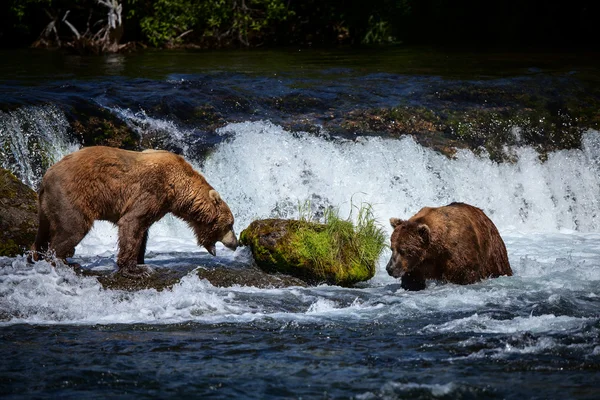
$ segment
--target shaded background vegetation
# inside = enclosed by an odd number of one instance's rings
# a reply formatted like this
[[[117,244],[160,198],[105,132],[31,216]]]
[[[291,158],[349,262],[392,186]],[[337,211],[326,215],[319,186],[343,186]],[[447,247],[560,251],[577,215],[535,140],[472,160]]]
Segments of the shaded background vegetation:
[[[120,43],[134,42],[155,47],[192,46],[205,48],[304,45],[318,46],[398,43],[440,45],[483,45],[487,46],[524,45],[563,47],[597,47],[597,41],[594,32],[600,2],[592,0],[575,0],[550,2],[539,0],[372,0],[368,1],[314,0],[299,1],[289,0],[121,0],[124,32]],[[50,34],[42,45],[55,46],[58,38],[68,42],[73,35],[66,22],[76,27],[80,32],[97,29],[97,21],[106,18],[106,9],[95,0],[5,0],[0,3],[0,47],[26,47],[37,41],[44,30],[52,20],[56,21],[56,34]]]

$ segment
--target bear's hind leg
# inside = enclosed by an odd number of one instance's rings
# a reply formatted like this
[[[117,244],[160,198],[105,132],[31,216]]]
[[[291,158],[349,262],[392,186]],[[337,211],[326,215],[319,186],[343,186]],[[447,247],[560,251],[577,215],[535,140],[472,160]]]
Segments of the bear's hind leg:
[[[31,254],[27,258],[27,262],[32,263],[35,261],[39,261],[41,257],[40,253],[46,253],[48,249],[50,238],[50,225],[47,217],[40,207],[38,218],[38,228],[34,244],[31,248]]]
[[[67,258],[72,257],[75,252],[75,248],[83,239],[90,229],[79,229],[69,231],[62,229],[53,236],[50,241],[50,250],[54,250],[57,259],[58,259],[69,266],[75,268],[81,267],[80,263],[71,262],[67,262]]]
[[[67,264],[71,266],[77,267],[80,265],[76,263],[67,263],[66,259],[73,256],[75,252],[75,248],[87,234],[90,228],[84,225],[81,225],[73,229],[68,230],[61,227],[52,236],[50,242],[50,249],[54,251],[57,259],[63,260]]]
[[[143,264],[138,264],[139,260],[143,262],[148,230],[149,226],[142,224],[138,219],[131,216],[127,218],[123,218],[118,222],[119,232],[119,250],[117,260],[118,272],[127,278],[136,279],[141,279],[149,277],[154,272],[151,268]]]

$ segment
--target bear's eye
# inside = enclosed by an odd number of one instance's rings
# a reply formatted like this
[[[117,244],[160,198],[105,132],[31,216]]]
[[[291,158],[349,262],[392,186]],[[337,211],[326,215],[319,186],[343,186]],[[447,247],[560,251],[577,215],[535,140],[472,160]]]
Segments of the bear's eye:
[[[397,251],[400,256],[404,257],[406,255],[406,251],[403,249],[398,249]]]

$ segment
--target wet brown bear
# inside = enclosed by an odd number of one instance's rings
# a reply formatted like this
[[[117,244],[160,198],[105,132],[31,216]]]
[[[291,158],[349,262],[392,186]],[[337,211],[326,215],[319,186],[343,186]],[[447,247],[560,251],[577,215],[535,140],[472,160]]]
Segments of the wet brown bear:
[[[34,259],[38,258],[37,252],[53,250],[58,258],[65,259],[73,255],[75,247],[89,231],[95,220],[107,220],[118,226],[118,251],[117,264],[121,274],[134,278],[148,276],[152,270],[143,265],[149,227],[169,212],[186,221],[193,230],[199,244],[215,255],[215,243],[220,241],[231,250],[237,248],[237,241],[233,228],[234,218],[228,206],[201,174],[197,172],[182,157],[166,151],[151,151],[137,152],[101,146],[84,148],[67,156],[47,170],[43,178],[39,194],[39,227],[34,247]]]
[[[394,230],[391,237],[392,256],[386,268],[390,276],[402,278],[402,287],[408,290],[420,290],[425,288],[425,279],[432,279],[459,284],[471,284],[486,278],[512,274],[507,255],[505,245],[494,224],[480,209],[464,203],[453,203],[447,206],[435,208],[425,207],[407,221],[391,218],[390,222]]]

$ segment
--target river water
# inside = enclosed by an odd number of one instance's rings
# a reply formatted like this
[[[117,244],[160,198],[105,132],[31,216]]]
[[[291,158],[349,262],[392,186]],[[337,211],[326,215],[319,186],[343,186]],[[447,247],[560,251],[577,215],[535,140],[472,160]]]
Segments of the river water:
[[[572,76],[573,70],[547,56],[459,57],[428,53],[328,52],[314,51],[302,55],[290,52],[168,52],[94,58],[66,57],[55,53],[21,52],[3,53],[1,92],[0,134],[4,150],[2,164],[35,189],[44,171],[39,152],[51,163],[80,147],[69,129],[68,109],[79,102],[94,102],[143,135],[161,133],[167,146],[178,150],[205,175],[233,210],[238,233],[256,218],[296,216],[298,204],[308,200],[316,208],[339,206],[341,216],[350,215],[353,203],[368,202],[389,235],[389,217],[408,218],[424,206],[441,206],[459,200],[481,207],[495,223],[505,241],[514,275],[465,286],[429,282],[426,291],[406,292],[385,271],[389,250],[381,256],[375,278],[352,289],[330,286],[261,289],[249,286],[216,287],[190,273],[170,290],[129,292],[103,289],[96,280],[41,261],[31,267],[23,256],[0,259],[0,388],[2,398],[345,398],[368,399],[427,398],[600,398],[600,131],[587,130],[578,149],[554,151],[542,162],[533,148],[523,146],[510,149],[517,161],[497,164],[484,155],[461,150],[452,159],[418,143],[412,137],[393,138],[382,135],[335,137],[324,130],[308,133],[287,130],[283,107],[268,107],[265,98],[302,94],[318,100],[304,111],[308,117],[359,105],[386,106],[441,86],[484,81],[493,85],[547,82],[550,77]],[[196,245],[192,234],[183,222],[168,216],[151,228],[147,262],[162,266],[190,263],[202,267],[212,256]],[[76,250],[75,259],[89,269],[110,269],[115,267],[116,230],[108,224],[98,223]],[[186,109],[204,102],[221,107],[227,123],[210,134],[186,119]],[[252,264],[248,248],[232,251],[217,247],[220,264]]]

